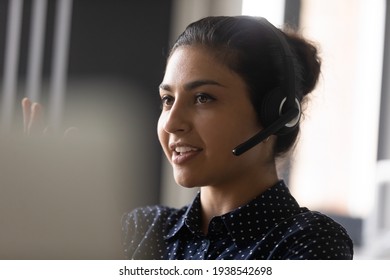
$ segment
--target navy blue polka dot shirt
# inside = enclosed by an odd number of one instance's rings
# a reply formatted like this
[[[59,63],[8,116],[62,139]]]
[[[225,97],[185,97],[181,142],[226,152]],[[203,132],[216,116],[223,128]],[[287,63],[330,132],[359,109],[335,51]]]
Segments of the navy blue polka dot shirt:
[[[139,208],[123,216],[123,241],[125,256],[129,259],[192,259],[196,260],[209,259],[333,259],[353,259],[353,244],[346,231],[342,226],[323,214],[300,207],[283,182],[281,181],[247,204],[221,216],[216,216],[210,221],[208,233],[204,235],[201,230],[200,211],[200,197],[198,193],[191,205],[178,209],[158,206]]]

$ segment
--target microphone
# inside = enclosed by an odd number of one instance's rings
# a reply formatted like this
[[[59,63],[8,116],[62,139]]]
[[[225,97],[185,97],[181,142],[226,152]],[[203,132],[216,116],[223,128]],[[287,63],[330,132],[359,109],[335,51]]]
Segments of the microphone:
[[[262,130],[246,141],[242,143],[233,149],[232,152],[236,157],[242,154],[255,146],[263,141],[270,136],[276,133],[290,122],[300,114],[300,109],[293,107],[281,116],[277,120],[267,127]]]

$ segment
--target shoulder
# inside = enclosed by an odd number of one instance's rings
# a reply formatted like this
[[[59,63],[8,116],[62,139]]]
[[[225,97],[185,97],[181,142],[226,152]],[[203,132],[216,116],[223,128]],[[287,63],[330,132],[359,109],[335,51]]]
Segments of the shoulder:
[[[338,223],[326,215],[320,212],[315,211],[311,211],[306,208],[301,208],[300,212],[293,215],[280,223],[283,224],[288,225],[293,228],[304,228],[309,229],[311,228],[322,229],[326,231],[331,230],[341,231],[346,233],[346,230]]]
[[[137,208],[131,211],[126,213],[123,215],[123,219],[127,220],[148,221],[153,220],[156,218],[160,218],[168,215],[176,209],[167,207],[164,206],[156,205],[154,206],[149,206]]]
[[[180,209],[157,205],[155,206],[149,206],[137,208],[130,212],[124,214],[122,218],[122,223],[123,229],[135,228],[139,231],[146,231],[149,227],[162,225],[178,219],[186,212],[187,206]]]
[[[353,253],[353,244],[345,228],[329,217],[319,212],[309,210],[302,207],[302,212],[291,217],[281,222],[275,229],[278,233],[282,234],[280,241],[275,251],[280,258],[287,259],[352,259]]]
[[[122,218],[122,243],[124,250],[125,257],[129,259],[139,258],[143,259],[156,258],[156,256],[147,255],[154,252],[153,248],[160,246],[165,243],[164,236],[168,233],[170,228],[181,220],[187,208],[185,207],[178,209],[162,206],[148,206],[146,207],[138,208],[130,212],[124,214]]]

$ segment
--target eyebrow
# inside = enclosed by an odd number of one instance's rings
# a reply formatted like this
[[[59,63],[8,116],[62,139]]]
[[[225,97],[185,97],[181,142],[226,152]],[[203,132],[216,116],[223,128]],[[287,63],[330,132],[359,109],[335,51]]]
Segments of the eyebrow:
[[[184,85],[184,89],[187,91],[193,90],[199,87],[206,85],[214,85],[222,87],[226,87],[225,86],[213,80],[209,80],[205,79],[203,80],[196,80],[188,83]],[[162,84],[164,83],[160,84],[159,88],[166,91],[172,91],[171,86],[167,84]]]

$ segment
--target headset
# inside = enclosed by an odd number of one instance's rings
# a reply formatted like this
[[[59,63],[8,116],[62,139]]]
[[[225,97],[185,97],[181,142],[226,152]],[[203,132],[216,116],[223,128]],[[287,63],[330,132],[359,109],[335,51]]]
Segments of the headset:
[[[263,141],[272,135],[284,135],[294,130],[298,125],[301,115],[301,107],[300,102],[297,96],[297,90],[295,80],[294,61],[294,57],[288,43],[282,32],[270,23],[264,18],[259,18],[259,22],[270,31],[279,43],[280,47],[281,56],[283,60],[283,73],[280,87],[275,88],[266,94],[262,102],[260,112],[260,118],[265,128],[251,138],[234,148],[232,152],[235,156],[239,156]]]

